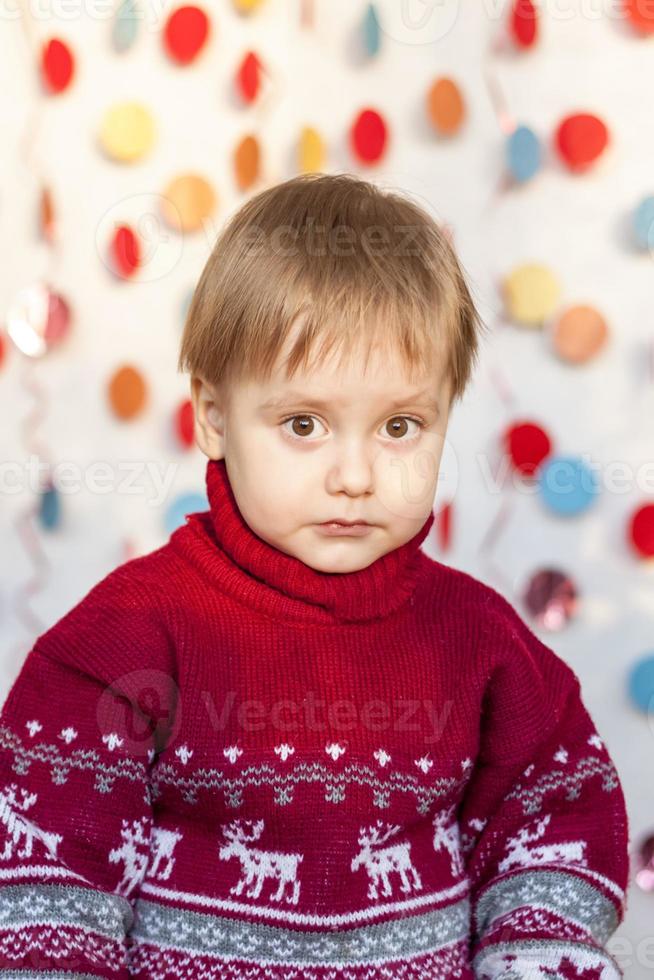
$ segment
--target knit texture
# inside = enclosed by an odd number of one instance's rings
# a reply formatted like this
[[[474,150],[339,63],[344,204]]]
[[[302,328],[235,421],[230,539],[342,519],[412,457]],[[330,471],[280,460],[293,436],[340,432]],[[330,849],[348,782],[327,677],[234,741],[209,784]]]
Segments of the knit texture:
[[[571,668],[538,638],[500,594],[472,576],[428,557],[421,547],[434,521],[433,513],[412,540],[356,573],[332,574],[316,571],[257,537],[238,510],[223,460],[207,463],[208,511],[191,514],[165,545],[112,571],[33,645],[0,713],[0,976],[26,980],[132,976],[145,980],[430,980],[493,978],[614,980],[624,975],[605,947],[624,916],[628,869],[628,825],[623,792],[614,764],[581,699],[579,680]]]

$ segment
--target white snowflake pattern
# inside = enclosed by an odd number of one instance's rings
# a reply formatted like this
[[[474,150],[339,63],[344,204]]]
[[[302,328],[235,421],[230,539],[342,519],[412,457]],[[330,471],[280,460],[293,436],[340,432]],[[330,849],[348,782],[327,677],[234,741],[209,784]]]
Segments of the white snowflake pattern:
[[[227,747],[223,749],[223,755],[227,758],[233,765],[239,757],[243,754],[243,750],[237,745],[233,745]]]
[[[114,749],[123,745],[124,739],[120,738],[118,734],[114,732],[107,735],[102,736],[102,740],[104,744],[106,744],[110,751],[113,751]]]
[[[180,760],[185,766],[193,755],[193,751],[184,743],[175,750],[175,754]]]
[[[332,742],[334,743],[329,743],[325,746],[325,750],[328,755],[335,761],[346,751],[345,746],[338,743]]]

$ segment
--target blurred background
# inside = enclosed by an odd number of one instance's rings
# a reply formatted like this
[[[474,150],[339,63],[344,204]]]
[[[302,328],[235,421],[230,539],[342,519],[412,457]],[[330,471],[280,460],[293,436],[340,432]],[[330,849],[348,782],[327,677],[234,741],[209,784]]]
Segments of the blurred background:
[[[653,149],[654,5],[646,0],[527,2],[523,0],[379,0],[216,0],[201,6],[146,0],[1,0],[0,289],[0,405],[3,421],[0,514],[0,697],[3,701],[34,640],[118,564],[162,545],[187,513],[205,509],[205,458],[193,443],[188,378],[176,373],[177,352],[188,301],[225,219],[253,193],[303,171],[352,172],[413,197],[447,228],[489,331],[473,381],[451,418],[435,506],[438,518],[424,547],[434,558],[470,572],[503,593],[537,632],[581,677],[585,701],[622,777],[629,810],[633,864],[626,919],[609,946],[631,980],[654,975],[654,500]]]

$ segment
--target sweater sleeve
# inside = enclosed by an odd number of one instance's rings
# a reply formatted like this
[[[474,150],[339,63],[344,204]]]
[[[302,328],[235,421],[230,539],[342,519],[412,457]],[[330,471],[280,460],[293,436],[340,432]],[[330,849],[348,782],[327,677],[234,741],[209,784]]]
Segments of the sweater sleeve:
[[[8,694],[0,714],[0,977],[108,977],[124,980],[128,975],[129,931],[134,919],[134,904],[147,867],[152,816],[149,775],[152,763],[170,733],[175,689],[168,637],[148,597],[130,582],[127,564],[109,575],[34,644]]]
[[[479,751],[458,812],[464,862],[471,886],[471,960],[475,976],[481,980],[529,980],[539,977],[615,980],[624,974],[606,949],[607,942],[625,916],[628,872],[628,821],[623,792],[615,766],[581,698],[579,678],[569,666],[537,638],[507,602],[501,615],[500,654],[489,667],[482,716]]]

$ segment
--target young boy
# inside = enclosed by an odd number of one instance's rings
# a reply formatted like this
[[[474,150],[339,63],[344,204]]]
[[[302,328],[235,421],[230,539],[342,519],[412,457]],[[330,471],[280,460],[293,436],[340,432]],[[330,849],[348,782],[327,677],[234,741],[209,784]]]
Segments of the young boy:
[[[117,568],[35,643],[5,703],[0,720],[0,812],[5,834],[1,875],[0,974],[26,978],[319,978],[589,978],[609,980],[623,975],[605,945],[624,917],[628,867],[628,831],[624,797],[615,767],[584,706],[576,674],[532,633],[506,599],[480,580],[428,557],[421,547],[434,522],[432,506],[450,408],[466,387],[477,353],[481,324],[448,238],[420,206],[348,174],[311,174],[269,188],[248,201],[225,227],[202,273],[187,317],[179,364],[190,372],[197,443],[207,456],[208,511],[189,515],[164,546]]]

